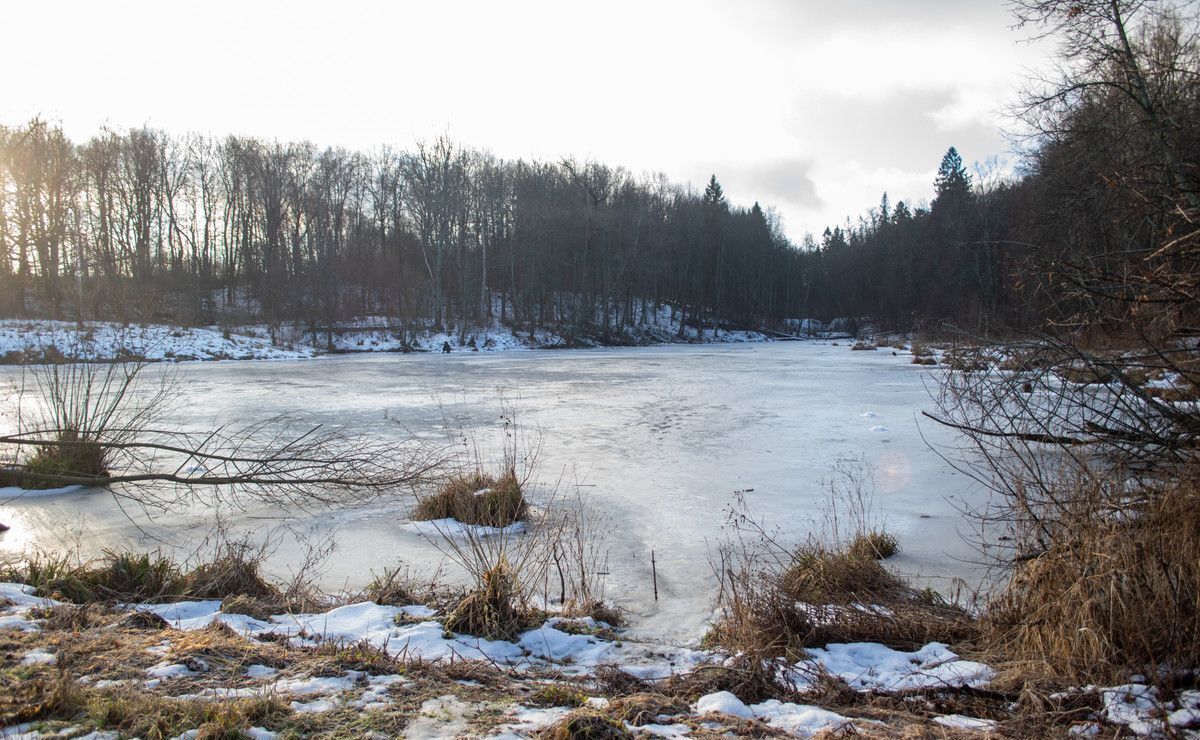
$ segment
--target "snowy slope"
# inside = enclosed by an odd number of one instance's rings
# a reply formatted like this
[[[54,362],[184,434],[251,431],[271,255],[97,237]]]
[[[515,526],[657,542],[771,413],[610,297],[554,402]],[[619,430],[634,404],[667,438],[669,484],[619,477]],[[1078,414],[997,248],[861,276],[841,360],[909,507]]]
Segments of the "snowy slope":
[[[11,363],[20,361],[24,357],[33,361],[40,359],[92,359],[101,361],[125,358],[141,358],[153,361],[244,359],[289,360],[310,358],[317,354],[311,347],[300,345],[285,347],[272,346],[267,339],[236,334],[225,334],[214,329],[184,328],[161,325],[123,325],[111,322],[86,322],[82,329],[73,322],[0,320],[0,361]]]

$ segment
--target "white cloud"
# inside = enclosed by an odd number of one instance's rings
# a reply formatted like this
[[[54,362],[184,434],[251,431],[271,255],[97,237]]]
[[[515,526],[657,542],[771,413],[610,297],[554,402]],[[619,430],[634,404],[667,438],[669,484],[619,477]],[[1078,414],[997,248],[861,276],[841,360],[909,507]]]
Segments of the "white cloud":
[[[1004,12],[993,3],[871,0],[815,1],[624,0],[587,4],[540,0],[500,3],[482,0],[448,0],[439,3],[329,2],[133,1],[115,4],[79,1],[16,4],[9,8],[0,64],[7,70],[0,119],[11,124],[38,113],[61,121],[73,137],[85,138],[106,122],[119,126],[150,124],[175,132],[239,133],[367,149],[384,142],[401,147],[444,132],[505,157],[588,157],[701,185],[714,170],[735,202],[777,203],[794,237],[874,205],[883,190],[915,189],[951,143],[971,161],[1004,151],[995,116],[1022,70],[1042,55],[1037,47],[1017,45]]]

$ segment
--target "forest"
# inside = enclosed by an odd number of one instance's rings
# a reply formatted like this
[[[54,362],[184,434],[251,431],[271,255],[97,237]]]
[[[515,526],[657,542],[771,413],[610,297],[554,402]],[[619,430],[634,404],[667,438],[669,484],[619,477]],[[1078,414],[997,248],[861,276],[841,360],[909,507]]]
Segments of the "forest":
[[[1085,22],[1028,17],[1030,23],[1064,36],[1060,70],[1029,85],[1011,111],[1020,160],[1017,175],[1000,177],[970,168],[951,145],[937,170],[935,196],[928,205],[882,200],[863,215],[792,244],[771,208],[731,206],[715,173],[703,192],[593,161],[508,161],[441,137],[401,151],[384,146],[369,153],[244,137],[179,136],[146,128],[106,131],[84,143],[71,142],[58,125],[42,120],[0,129],[0,315],[204,324],[231,322],[292,323],[315,327],[367,316],[386,316],[399,325],[501,322],[517,327],[570,326],[601,336],[646,319],[649,305],[680,311],[683,326],[773,326],[788,318],[868,317],[882,328],[910,330],[948,324],[984,333],[1078,323],[1106,312],[1126,295],[1132,273],[1155,280],[1144,260],[1192,224],[1200,197],[1200,100],[1195,25],[1172,11],[1132,13],[1119,34],[1096,39]]]

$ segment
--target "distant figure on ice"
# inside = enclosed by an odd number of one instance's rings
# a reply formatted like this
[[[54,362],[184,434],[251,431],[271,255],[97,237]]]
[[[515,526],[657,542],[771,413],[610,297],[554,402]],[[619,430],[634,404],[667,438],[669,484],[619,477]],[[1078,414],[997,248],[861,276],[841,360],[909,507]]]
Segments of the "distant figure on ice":
[[[442,353],[451,353],[451,347],[448,341],[444,341],[442,348]]]

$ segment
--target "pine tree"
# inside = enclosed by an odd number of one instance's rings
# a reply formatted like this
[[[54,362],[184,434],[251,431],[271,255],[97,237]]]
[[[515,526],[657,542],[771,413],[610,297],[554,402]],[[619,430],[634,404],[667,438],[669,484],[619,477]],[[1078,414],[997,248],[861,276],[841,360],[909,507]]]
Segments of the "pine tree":
[[[713,174],[704,192],[704,201],[706,205],[725,206],[726,202],[723,194],[723,190]]]
[[[971,179],[956,148],[951,146],[942,159],[935,180],[936,194],[932,207],[936,210],[947,205],[958,207],[969,201],[971,194]]]

